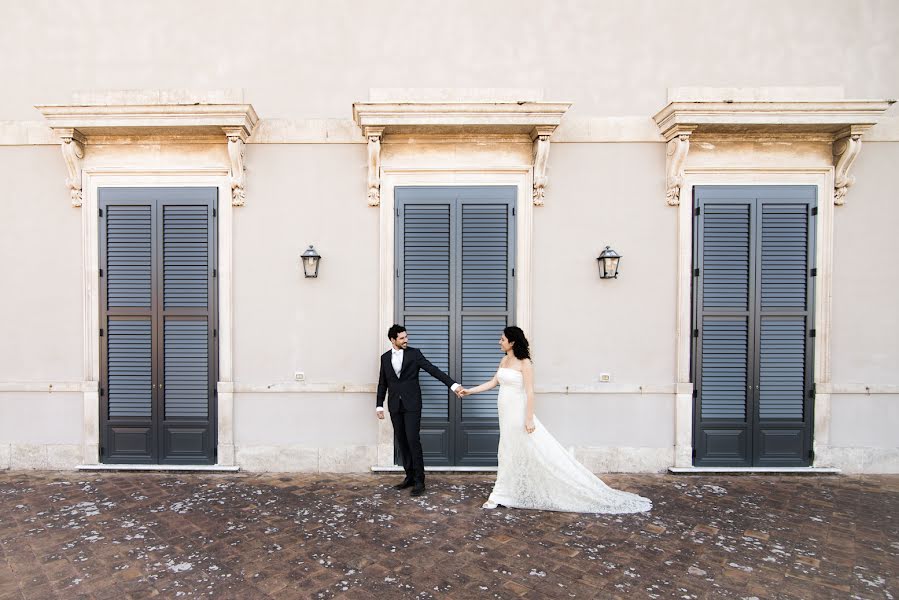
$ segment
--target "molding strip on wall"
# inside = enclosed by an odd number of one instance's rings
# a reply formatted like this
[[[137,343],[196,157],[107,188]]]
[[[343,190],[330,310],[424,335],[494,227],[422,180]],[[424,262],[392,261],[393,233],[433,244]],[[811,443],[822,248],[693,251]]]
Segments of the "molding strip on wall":
[[[310,383],[305,384],[289,382],[268,384],[219,382],[217,390],[221,393],[250,394],[265,393],[337,393],[352,394],[357,393],[372,394],[376,393],[376,384]],[[679,393],[677,384],[609,384],[556,384],[537,386],[535,391],[539,394],[591,395],[612,394],[670,395]],[[69,381],[34,381],[30,382],[0,382],[0,394],[15,393],[70,393],[97,392],[98,386],[96,381],[73,382]],[[822,394],[843,395],[899,395],[899,384],[834,383],[830,384],[818,383],[817,392]]]
[[[251,137],[247,140],[247,144],[366,144],[367,140],[352,119],[260,119]],[[652,117],[629,116],[619,117],[577,117],[571,116],[566,118],[553,134],[552,143],[664,143],[663,139]],[[47,125],[46,121],[0,121],[0,146],[26,146],[59,145],[59,139]],[[865,143],[876,142],[899,142],[899,117],[883,117],[865,136]],[[209,143],[207,139],[197,143]]]

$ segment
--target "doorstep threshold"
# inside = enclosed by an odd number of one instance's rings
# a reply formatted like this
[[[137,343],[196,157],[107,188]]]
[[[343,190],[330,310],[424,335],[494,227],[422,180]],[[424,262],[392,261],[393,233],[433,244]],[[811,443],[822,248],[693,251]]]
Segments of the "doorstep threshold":
[[[425,466],[425,473],[439,472],[472,473],[493,473],[497,472],[497,466]],[[403,473],[405,469],[401,466],[372,466],[370,470],[374,473]]]
[[[236,472],[240,470],[240,466],[210,465],[172,465],[150,464],[113,464],[105,463],[103,464],[78,465],[74,468],[79,471],[135,471],[158,472]]]
[[[668,472],[675,474],[806,474],[810,475],[817,474],[842,474],[841,469],[833,467],[669,467]]]

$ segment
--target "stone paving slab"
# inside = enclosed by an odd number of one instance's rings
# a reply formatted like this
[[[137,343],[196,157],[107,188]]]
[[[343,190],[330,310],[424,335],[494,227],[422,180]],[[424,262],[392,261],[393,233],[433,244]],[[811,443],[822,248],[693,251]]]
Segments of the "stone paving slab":
[[[390,488],[395,476],[306,474],[288,475],[22,472],[0,472],[0,599],[201,597],[245,599],[266,598],[684,598],[892,598],[899,595],[899,476],[723,476],[605,475],[606,483],[653,499],[653,511],[635,515],[590,515],[480,508],[492,485],[492,475],[433,474],[426,495],[416,499]]]

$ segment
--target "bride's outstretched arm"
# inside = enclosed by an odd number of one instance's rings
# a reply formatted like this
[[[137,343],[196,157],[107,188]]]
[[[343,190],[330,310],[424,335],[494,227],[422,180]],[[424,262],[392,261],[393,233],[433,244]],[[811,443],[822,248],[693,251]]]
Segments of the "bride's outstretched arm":
[[[534,397],[533,374],[533,367],[530,359],[525,359],[522,363],[522,369],[523,381],[525,388],[527,398],[526,409],[526,428],[529,433],[533,431],[534,425]]]
[[[477,393],[489,390],[495,387],[498,383],[496,373],[492,379],[476,387],[462,390],[462,395],[468,395]]]

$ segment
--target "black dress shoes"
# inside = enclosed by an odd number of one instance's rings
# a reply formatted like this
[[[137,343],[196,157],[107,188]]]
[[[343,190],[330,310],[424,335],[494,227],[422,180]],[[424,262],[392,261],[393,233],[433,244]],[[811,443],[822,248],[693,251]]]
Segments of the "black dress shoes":
[[[416,484],[410,493],[410,496],[417,497],[423,495],[425,491],[425,487],[424,484]]]
[[[414,485],[414,481],[406,477],[402,482],[393,486],[397,490],[401,490],[405,489]]]

